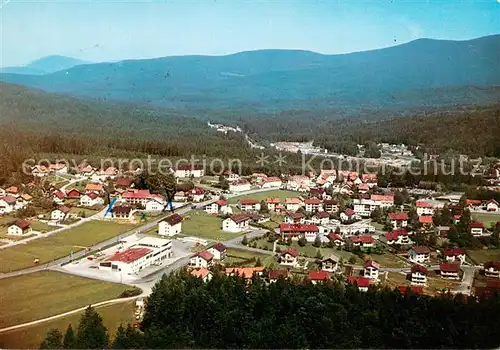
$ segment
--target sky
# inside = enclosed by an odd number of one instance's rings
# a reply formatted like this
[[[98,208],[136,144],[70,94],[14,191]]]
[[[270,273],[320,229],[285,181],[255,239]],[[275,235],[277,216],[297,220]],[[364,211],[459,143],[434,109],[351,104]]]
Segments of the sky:
[[[94,62],[113,61],[189,54],[220,55],[256,49],[302,49],[328,54],[346,53],[388,47],[420,38],[463,40],[500,33],[500,0],[467,1],[451,0],[355,0],[347,1],[285,0],[263,1],[228,0],[166,0],[162,1],[130,0],[1,0],[0,49],[0,67],[21,66],[41,57],[57,54]]]

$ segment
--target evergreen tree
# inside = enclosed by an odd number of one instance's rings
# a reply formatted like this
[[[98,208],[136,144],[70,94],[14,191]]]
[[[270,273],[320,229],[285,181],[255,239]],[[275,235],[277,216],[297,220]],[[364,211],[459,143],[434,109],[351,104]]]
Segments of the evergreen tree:
[[[242,244],[243,245],[247,246],[248,244],[248,239],[246,235],[244,235],[241,242]]]
[[[259,256],[256,260],[255,265],[255,267],[259,267],[263,266],[260,258]]]
[[[63,339],[63,345],[64,349],[72,349],[76,348],[75,337],[73,329],[71,324],[69,324]]]
[[[317,235],[314,242],[313,241],[313,246],[319,248],[317,247],[321,247],[322,241],[321,242],[321,237],[318,235]]]
[[[445,205],[443,209],[441,211],[440,224],[444,226],[450,225],[450,223],[452,219],[452,213],[450,209],[449,209],[447,205]]]
[[[63,348],[62,337],[62,333],[57,329],[50,329],[47,333],[45,338],[43,342],[40,345],[40,349],[61,349]]]
[[[77,332],[76,341],[76,347],[83,349],[103,349],[107,347],[109,339],[107,330],[104,326],[101,316],[90,305],[85,311],[84,315],[81,317]]]
[[[144,347],[144,337],[142,333],[137,330],[129,324],[128,324],[126,328],[121,325],[118,328],[112,346],[113,349],[139,349]]]

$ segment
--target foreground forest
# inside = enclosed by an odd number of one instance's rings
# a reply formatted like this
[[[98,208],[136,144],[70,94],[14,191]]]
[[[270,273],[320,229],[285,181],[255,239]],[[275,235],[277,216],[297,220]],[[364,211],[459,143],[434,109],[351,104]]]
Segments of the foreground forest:
[[[78,326],[76,347],[85,348],[173,348],[315,348],[423,348],[497,348],[500,342],[496,325],[490,322],[500,313],[500,295],[481,298],[446,295],[432,297],[413,294],[409,291],[404,295],[399,291],[370,289],[367,293],[358,291],[356,287],[333,281],[317,285],[298,279],[291,281],[280,280],[269,285],[256,277],[248,287],[242,278],[217,275],[208,284],[183,272],[174,275],[164,276],[156,285],[146,303],[146,311],[139,332],[131,327],[120,327],[112,344],[96,315],[89,310],[87,313],[92,322],[82,317],[83,326]],[[42,348],[61,348],[62,331],[50,330]],[[95,336],[91,337],[92,331],[88,324],[94,324]]]

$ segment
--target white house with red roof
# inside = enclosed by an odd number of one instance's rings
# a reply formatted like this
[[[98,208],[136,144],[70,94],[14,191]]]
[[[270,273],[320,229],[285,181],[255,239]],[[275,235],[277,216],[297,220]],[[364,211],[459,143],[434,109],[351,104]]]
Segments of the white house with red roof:
[[[448,248],[450,249],[445,249],[443,250],[443,254],[447,262],[457,262],[461,264],[465,263],[466,254],[465,250],[460,248]]]
[[[204,200],[206,192],[202,188],[196,187],[191,190],[188,193],[191,198],[193,202],[200,202]]]
[[[276,198],[266,198],[265,202],[269,211],[276,211],[277,207],[280,205],[281,201],[279,197],[274,197]]]
[[[398,229],[400,230],[394,230],[390,232],[385,234],[386,243],[389,245],[397,244],[400,245],[410,244],[412,243],[409,237],[409,235],[408,231],[403,229]]]
[[[444,264],[440,264],[440,273],[442,278],[451,279],[456,279],[456,280],[460,279],[460,271],[461,273],[460,264],[446,263]]]
[[[377,280],[379,276],[380,265],[377,262],[373,260],[367,260],[363,265],[363,276],[370,279],[375,280]]]
[[[428,247],[424,246],[414,246],[409,249],[408,253],[408,257],[410,261],[417,263],[424,263],[429,261],[430,259],[430,250]]]
[[[295,212],[304,205],[302,199],[298,198],[286,198],[285,201],[285,207],[287,211],[291,211]]]
[[[238,193],[243,192],[250,191],[251,187],[251,184],[245,179],[239,179],[239,180],[229,183],[229,191],[233,193]]]
[[[499,203],[495,200],[494,199],[490,199],[485,203],[486,209],[489,212],[500,212],[500,207]]]
[[[85,194],[79,199],[80,206],[92,207],[98,205],[103,205],[104,203],[104,199],[98,194],[94,192],[89,192],[91,193]]]
[[[175,213],[161,220],[158,224],[158,234],[162,236],[166,236],[170,237],[181,233],[182,229],[182,225],[183,217],[180,215]]]
[[[146,203],[144,207],[146,211],[161,211],[165,208],[166,201],[164,197],[158,194],[153,194],[149,200]]]
[[[371,213],[377,208],[386,208],[394,205],[394,195],[387,195],[373,194],[368,198],[353,199],[353,208],[357,215],[364,217],[370,217]]]
[[[79,190],[72,188],[66,192],[66,198],[69,199],[79,199],[82,194]]]
[[[260,201],[256,199],[244,198],[246,199],[242,199],[238,200],[237,206],[239,207],[241,211],[259,211],[261,208]]]
[[[153,194],[151,194],[149,190],[145,190],[133,189],[129,188],[126,192],[122,193],[121,198],[121,199],[129,204],[145,206],[148,201],[152,198],[153,198]]]
[[[249,227],[249,223],[251,222],[252,218],[248,213],[237,213],[239,214],[234,214],[227,218],[222,221],[222,230],[228,232],[235,232],[233,233],[241,232],[245,230]]]
[[[429,228],[433,226],[433,216],[429,215],[421,215],[423,216],[419,216],[419,223],[425,228]]]
[[[350,276],[347,281],[349,285],[357,286],[358,290],[364,292],[368,291],[368,290],[370,283],[370,279],[366,277],[360,276]]]
[[[350,237],[350,239],[354,246],[358,246],[363,249],[370,248],[372,248],[376,246],[376,241],[372,236],[368,235],[360,235],[358,236],[354,236]]]
[[[289,177],[287,184],[287,189],[292,190],[301,191],[301,190],[305,192],[309,190],[309,188],[311,185],[311,180],[308,176],[302,175],[296,175]]]
[[[307,198],[305,199],[304,200],[305,210],[308,212],[313,212],[322,211],[323,209],[321,200],[317,198]]]
[[[79,176],[84,177],[90,178],[94,173],[95,172],[95,168],[88,164],[80,164],[77,168],[77,172]]]
[[[112,179],[113,181],[119,174],[119,170],[112,166],[97,171],[91,175],[91,176],[92,181],[104,181],[108,179]]]
[[[227,249],[225,245],[221,243],[218,243],[208,249],[208,253],[209,252],[214,256],[214,260],[221,261],[225,259],[227,251]]]
[[[330,217],[328,213],[323,211],[317,211],[311,218],[311,222],[315,224],[323,225],[327,225],[329,223],[330,219]]]
[[[60,221],[62,221],[68,218],[70,214],[71,210],[69,207],[65,206],[59,206],[58,208],[53,210],[51,213],[51,220]]]
[[[344,246],[345,244],[345,242],[341,235],[337,233],[332,232],[330,233],[329,233],[327,237],[335,246],[340,247]]]
[[[2,197],[0,197],[0,215],[7,214],[15,210],[15,207],[17,202],[17,198],[11,195],[6,195]]]
[[[484,263],[484,273],[486,277],[495,278],[500,278],[500,261],[488,261]]]
[[[200,278],[205,283],[210,281],[213,277],[213,273],[209,270],[205,268],[199,268],[201,269],[196,269],[191,271],[190,274],[195,277],[198,278]]]
[[[283,251],[280,253],[279,262],[281,265],[292,266],[292,267],[297,265],[298,261],[297,262],[298,253],[295,249],[289,248],[287,250]]]
[[[284,217],[284,223],[291,224],[304,224],[305,222],[305,214],[301,212],[287,212]]]
[[[8,235],[13,236],[24,236],[29,235],[32,233],[32,229],[30,225],[30,222],[26,220],[17,220],[12,224],[8,227],[7,232]]]
[[[229,215],[233,213],[233,211],[230,205],[228,205],[228,202],[224,200],[219,200],[217,201],[206,205],[204,209],[209,214],[216,215],[220,213],[224,215]]]
[[[188,265],[191,268],[207,268],[213,264],[214,256],[213,254],[206,250],[199,252],[190,258]]]
[[[408,223],[408,214],[406,213],[400,212],[402,213],[388,213],[388,220],[394,229],[403,228],[407,227]]]
[[[485,235],[486,230],[484,224],[480,222],[472,222],[469,227],[469,231],[472,236],[481,236]]]
[[[261,183],[261,188],[278,188],[282,186],[282,182],[280,178],[278,177],[266,177]]]
[[[55,190],[53,194],[53,201],[57,204],[62,204],[64,201],[65,195],[66,197],[65,193],[60,190]]]
[[[280,234],[283,239],[291,238],[293,240],[297,240],[301,237],[305,238],[309,242],[314,242],[319,231],[318,226],[313,224],[293,224],[282,223],[280,226]]]
[[[239,174],[236,173],[231,170],[227,170],[223,172],[223,174],[224,178],[229,182],[231,182],[239,180],[240,178]]]
[[[347,222],[353,220],[360,218],[359,217],[353,209],[349,208],[348,207],[345,211],[340,214],[340,218],[342,222]]]
[[[327,199],[323,201],[323,207],[324,211],[331,213],[338,212],[339,210],[339,204],[337,200],[329,199]]]
[[[411,274],[410,280],[412,285],[426,285],[427,281],[428,269],[422,265],[416,264],[414,265],[413,265],[410,272]]]
[[[329,278],[329,273],[328,271],[316,270],[312,270],[314,271],[309,271],[308,278],[311,282],[313,284],[322,283],[328,280]]]
[[[436,209],[430,202],[422,200],[418,200],[417,202],[416,200],[416,209],[417,215],[421,216],[424,215],[428,215],[433,216],[436,210]]]
[[[174,168],[173,170],[174,176],[178,178],[188,178],[192,177],[197,178],[204,176],[204,169],[202,165],[196,164],[181,164]]]

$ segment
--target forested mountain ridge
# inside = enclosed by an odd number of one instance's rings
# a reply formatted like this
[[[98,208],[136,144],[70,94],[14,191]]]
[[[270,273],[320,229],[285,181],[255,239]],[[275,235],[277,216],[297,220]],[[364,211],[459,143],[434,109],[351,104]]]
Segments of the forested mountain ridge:
[[[444,106],[460,104],[481,104],[500,100],[500,92],[490,87],[500,86],[500,34],[466,41],[453,41],[422,39],[389,48],[341,55],[324,55],[312,52],[295,50],[265,50],[245,52],[224,56],[182,56],[82,65],[44,76],[6,74],[0,75],[3,81],[39,88],[48,91],[101,100],[126,100],[145,106],[157,106],[173,108],[208,109],[213,111],[234,109],[240,111],[276,112],[299,109],[313,111],[335,108],[349,115],[357,114],[362,108],[383,108],[402,109],[427,106]]]
[[[89,63],[89,62],[84,61],[68,57],[57,55],[50,55],[52,56],[47,56],[34,61],[24,66],[16,67],[8,67],[0,68],[0,73],[26,74],[29,75],[40,75],[53,73],[62,70],[71,68],[78,65]]]

